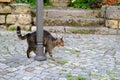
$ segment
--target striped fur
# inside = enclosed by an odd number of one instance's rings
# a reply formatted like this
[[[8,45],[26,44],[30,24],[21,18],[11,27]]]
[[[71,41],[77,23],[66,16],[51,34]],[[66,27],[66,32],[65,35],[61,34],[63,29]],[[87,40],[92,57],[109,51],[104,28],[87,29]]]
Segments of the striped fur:
[[[17,30],[17,35],[19,39],[23,40],[27,39],[27,37],[29,33],[23,36],[22,37],[21,30],[21,29],[18,25]]]
[[[43,43],[44,48],[45,46],[45,50],[44,54],[46,55],[48,52],[49,54],[53,61],[54,60],[55,60],[52,54],[52,50],[57,46],[64,46],[64,42],[62,38],[54,38],[48,31],[44,30]],[[21,33],[21,29],[18,25],[16,32],[17,30],[17,35],[19,39],[23,40],[27,39],[28,46],[27,53],[27,57],[30,58],[30,52],[32,52],[33,51],[36,55],[38,53],[37,49],[36,40],[36,31],[31,33],[27,33],[26,35],[22,35]]]

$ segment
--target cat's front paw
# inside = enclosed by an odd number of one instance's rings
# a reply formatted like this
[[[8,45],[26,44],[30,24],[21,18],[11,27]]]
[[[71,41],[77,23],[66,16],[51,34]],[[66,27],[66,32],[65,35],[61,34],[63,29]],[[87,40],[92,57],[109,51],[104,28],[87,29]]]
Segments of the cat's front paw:
[[[50,58],[54,61],[55,61],[55,58]]]

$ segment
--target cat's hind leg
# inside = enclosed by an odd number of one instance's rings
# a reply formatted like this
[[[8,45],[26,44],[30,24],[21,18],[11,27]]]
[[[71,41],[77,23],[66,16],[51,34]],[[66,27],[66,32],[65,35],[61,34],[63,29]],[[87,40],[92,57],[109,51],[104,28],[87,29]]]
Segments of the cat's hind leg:
[[[36,54],[38,53],[38,52],[37,48],[36,48],[32,51]]]
[[[45,49],[45,53],[44,53],[46,56],[48,51],[46,47]]]

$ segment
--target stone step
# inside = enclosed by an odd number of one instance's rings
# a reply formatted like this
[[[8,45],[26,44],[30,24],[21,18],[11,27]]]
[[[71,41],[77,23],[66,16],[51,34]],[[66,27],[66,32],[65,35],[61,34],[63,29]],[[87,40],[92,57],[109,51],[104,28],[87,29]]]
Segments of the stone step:
[[[47,26],[81,26],[79,27],[84,26],[98,26],[106,24],[105,23],[104,19],[100,18],[69,18],[65,17],[67,18],[45,18],[44,25]]]
[[[103,26],[95,27],[91,26],[81,27],[67,26],[44,26],[44,29],[50,32],[57,33],[64,33],[62,34],[67,33],[73,33],[77,34],[75,33],[84,34],[97,34],[106,35],[110,34],[111,35],[115,35],[120,34],[120,29],[111,29]],[[34,31],[36,30],[36,26],[32,26],[31,28],[33,32]]]
[[[49,8],[47,9],[45,9],[44,12],[44,17],[51,18],[60,18],[69,17],[76,18],[80,17],[78,18],[83,17],[81,18],[86,17],[88,17],[86,18],[90,17],[94,18],[99,17],[100,11],[98,10],[91,10],[77,9],[72,9],[70,8],[66,9],[56,8],[58,9],[51,8],[53,9]]]
[[[106,35],[110,34],[113,35],[120,34],[120,30],[107,28],[103,26],[95,27],[88,26],[86,27],[79,27],[65,26],[53,26],[55,27],[51,26],[53,27],[48,26],[43,28],[51,32],[55,32],[59,33],[57,32],[64,33],[74,33],[87,34],[99,34]],[[57,29],[57,27],[58,27],[58,28]]]
[[[99,18],[100,12],[99,10],[92,10],[76,9],[69,9],[71,8],[67,9],[62,9],[58,8],[56,9],[52,8],[51,10],[51,8],[47,9],[45,7],[44,12],[44,25],[47,26],[64,26],[62,25],[67,26],[100,26],[105,24],[105,22],[103,18]],[[34,23],[36,26],[36,20],[34,17],[33,21],[34,19]],[[31,12],[35,14],[37,12],[34,10]]]

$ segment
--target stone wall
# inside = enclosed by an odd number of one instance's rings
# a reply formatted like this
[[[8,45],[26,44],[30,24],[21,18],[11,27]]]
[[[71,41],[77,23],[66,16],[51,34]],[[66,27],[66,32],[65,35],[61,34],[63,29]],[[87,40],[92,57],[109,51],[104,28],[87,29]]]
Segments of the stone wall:
[[[30,29],[32,21],[31,12],[30,6],[26,4],[11,4],[9,5],[0,5],[0,27],[5,28],[12,28],[18,26],[20,26],[24,29]]]
[[[29,5],[25,4],[12,4],[8,5],[0,5],[0,28],[15,28],[17,26],[21,26],[22,29],[31,29],[31,26],[36,25],[36,20],[35,15],[33,17],[32,11]],[[120,28],[120,6],[103,6],[101,9],[101,13],[102,23],[104,20],[105,24],[103,23],[106,27],[113,28],[113,29]],[[52,16],[55,17],[55,14],[51,13],[55,11],[49,11],[49,8],[48,10],[44,10],[44,19],[45,19],[44,24],[45,26],[49,26],[50,25],[45,25],[49,23]],[[61,14],[66,18],[64,13],[64,16],[63,13],[59,13]],[[58,19],[57,17],[54,19]],[[57,22],[56,20],[53,22]],[[94,25],[96,24],[92,25],[92,26],[96,26]],[[80,16],[81,11],[79,14]],[[90,21],[92,21],[91,18]],[[50,18],[47,17],[49,16]],[[69,17],[68,15],[67,18]],[[75,18],[74,16],[73,19]],[[33,13],[35,14],[35,12]],[[57,24],[56,26],[58,26]],[[85,15],[85,12],[84,13]],[[71,14],[72,16],[72,13]],[[61,18],[61,15],[60,16]]]
[[[105,26],[111,28],[115,29],[120,28],[120,6],[103,6],[101,9],[101,17],[105,19]]]

